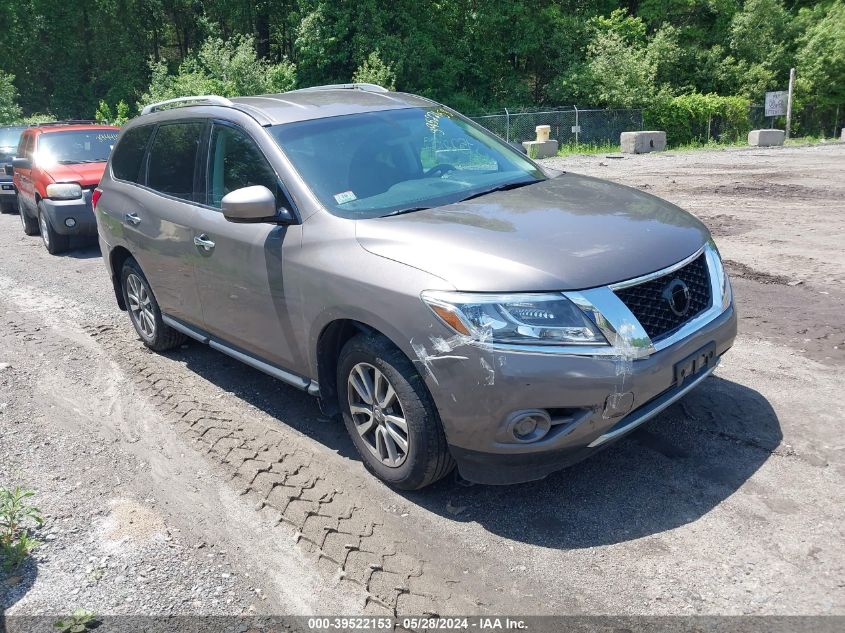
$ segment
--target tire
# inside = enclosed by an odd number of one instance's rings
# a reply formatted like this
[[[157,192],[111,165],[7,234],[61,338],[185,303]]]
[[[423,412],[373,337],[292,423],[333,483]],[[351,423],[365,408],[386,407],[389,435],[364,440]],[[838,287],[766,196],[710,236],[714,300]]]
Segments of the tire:
[[[7,214],[12,214],[17,212],[17,208],[16,204],[12,203],[0,203],[0,213]]]
[[[130,319],[136,331],[146,346],[156,352],[166,351],[184,343],[188,337],[163,323],[161,311],[153,292],[137,261],[130,257],[125,262],[121,271],[121,289]],[[139,306],[136,310],[133,306]]]
[[[55,231],[49,218],[43,207],[42,203],[38,202],[38,218],[39,228],[43,244],[50,254],[56,255],[67,250],[69,245],[69,236],[60,234]]]
[[[37,219],[29,216],[20,197],[18,197],[18,211],[21,221],[24,233],[29,236],[34,236],[39,234],[39,228]]]
[[[422,379],[409,359],[385,337],[375,334],[359,334],[346,343],[340,353],[337,377],[339,403],[345,425],[366,468],[377,477],[392,487],[405,490],[415,490],[425,487],[446,476],[455,465],[450,453],[437,409]],[[378,394],[375,399],[384,406],[369,405],[369,413],[363,411],[367,404],[362,395],[368,385]],[[395,398],[390,398],[384,379],[395,394]],[[398,419],[404,420],[405,430],[397,423]],[[363,382],[363,373],[370,377],[368,383]],[[401,445],[400,439],[406,439],[405,451]],[[393,457],[388,446],[389,442],[393,444]],[[358,430],[368,424],[367,430],[363,433]],[[352,406],[359,407],[353,417]],[[351,380],[360,387],[349,386]]]

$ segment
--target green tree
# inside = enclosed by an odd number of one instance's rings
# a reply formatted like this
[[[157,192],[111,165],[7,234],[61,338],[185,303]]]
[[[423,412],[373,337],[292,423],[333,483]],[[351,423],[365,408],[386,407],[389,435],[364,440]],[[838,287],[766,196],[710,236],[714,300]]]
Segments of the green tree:
[[[281,92],[292,89],[296,82],[296,67],[286,59],[276,64],[257,59],[252,36],[236,36],[226,41],[218,37],[210,37],[203,42],[196,54],[191,54],[179,65],[176,73],[171,74],[165,61],[150,60],[151,82],[138,104],[139,109],[145,104],[181,96],[215,94],[227,97]]]
[[[378,51],[373,51],[361,65],[357,69],[353,75],[352,81],[358,83],[371,83],[379,85],[391,90],[395,90],[396,80],[396,75],[391,65],[383,62],[380,57]]]
[[[18,94],[14,84],[14,76],[0,71],[0,124],[8,124],[14,122],[21,117],[22,111],[17,102]]]
[[[799,48],[797,56],[800,94],[805,98],[813,101],[822,106],[845,106],[845,2],[839,1],[831,3],[826,7],[819,7],[814,11],[806,9],[801,13],[807,12],[802,17],[809,25],[806,31],[799,39]]]

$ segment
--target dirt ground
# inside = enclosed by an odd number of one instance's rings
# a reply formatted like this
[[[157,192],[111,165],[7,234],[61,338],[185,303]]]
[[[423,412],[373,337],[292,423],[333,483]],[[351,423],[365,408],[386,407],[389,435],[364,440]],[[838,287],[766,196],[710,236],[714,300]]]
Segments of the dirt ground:
[[[365,474],[340,423],[322,417],[312,398],[194,342],[163,356],[146,351],[117,307],[98,250],[89,247],[58,257],[49,256],[37,237],[24,237],[17,216],[0,215],[0,484],[31,487],[47,520],[36,536],[44,543],[19,571],[0,577],[0,605],[9,614],[66,614],[81,606],[103,614],[515,613],[524,614],[845,614],[845,427],[838,403],[845,385],[845,143],[824,146],[647,155],[620,159],[598,156],[553,159],[554,167],[605,177],[664,197],[695,213],[711,228],[731,272],[741,321],[737,345],[699,389],[633,434],[594,458],[535,484],[507,487],[466,486],[452,477],[423,492],[397,493]]]

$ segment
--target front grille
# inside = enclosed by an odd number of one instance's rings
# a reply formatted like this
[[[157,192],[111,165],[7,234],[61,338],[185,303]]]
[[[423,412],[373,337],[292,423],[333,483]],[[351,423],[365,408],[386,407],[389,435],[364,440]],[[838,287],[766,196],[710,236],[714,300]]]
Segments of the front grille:
[[[615,290],[616,294],[631,311],[643,327],[653,342],[665,337],[711,306],[711,289],[705,253],[678,270],[641,284]],[[683,281],[689,289],[690,299],[689,309],[682,315],[678,315],[671,309],[668,301],[663,295],[665,288],[676,279]]]

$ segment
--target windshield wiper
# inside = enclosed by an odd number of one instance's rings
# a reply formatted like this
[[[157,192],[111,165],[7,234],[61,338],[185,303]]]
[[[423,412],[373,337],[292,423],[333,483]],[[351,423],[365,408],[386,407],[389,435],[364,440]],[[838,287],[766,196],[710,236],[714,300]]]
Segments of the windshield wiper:
[[[379,217],[388,217],[400,215],[420,211],[427,210],[432,207],[413,207],[411,208],[401,209],[391,212]]]
[[[477,193],[472,194],[460,200],[460,202],[463,202],[477,198],[494,192],[503,191],[514,189],[539,182],[541,180],[534,180],[530,181],[522,181],[503,184]]]

